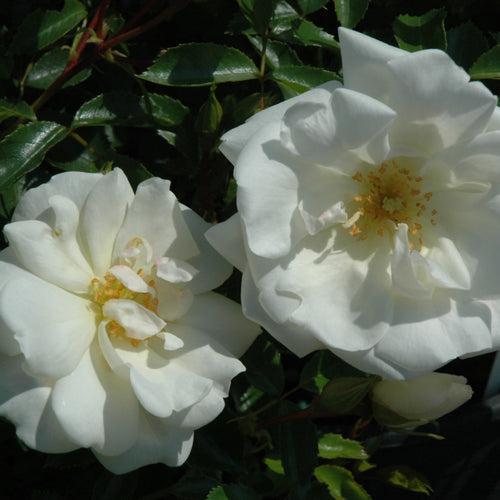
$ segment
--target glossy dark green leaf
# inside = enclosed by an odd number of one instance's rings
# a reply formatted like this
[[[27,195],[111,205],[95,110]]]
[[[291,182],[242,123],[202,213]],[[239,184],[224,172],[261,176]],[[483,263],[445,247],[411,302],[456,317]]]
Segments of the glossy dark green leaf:
[[[341,25],[348,28],[354,28],[363,18],[370,2],[370,0],[334,0],[337,17]]]
[[[282,42],[269,39],[266,45],[266,60],[267,64],[271,69],[275,69],[281,66],[300,66],[302,63],[293,49],[288,45]],[[262,39],[259,37],[248,37],[249,40],[261,56],[262,53]]]
[[[330,0],[297,0],[297,2],[301,11],[304,15],[310,14],[319,10],[323,8]]]
[[[12,55],[2,43],[0,43],[0,79],[9,78],[11,74],[14,64],[14,60]]]
[[[228,496],[226,494],[222,485],[220,485],[209,491],[211,492],[207,495],[206,500],[229,500]]]
[[[313,471],[316,478],[327,486],[331,496],[336,500],[371,500],[371,496],[365,491],[363,487],[356,482],[351,472],[344,468],[333,465],[323,465],[318,467]]]
[[[317,463],[318,448],[317,439],[316,426],[308,419],[301,419],[299,420],[290,420],[279,424],[278,428],[279,436],[279,448],[281,460],[286,476],[291,484],[300,485],[308,482]],[[279,413],[293,413],[296,409],[295,405],[287,404],[282,406],[282,411]]]
[[[277,2],[271,22],[273,36],[290,29],[293,21],[299,20],[300,16],[298,12],[287,2],[285,0],[281,0]]]
[[[318,394],[322,391],[323,387],[334,377],[340,377],[353,376],[358,377],[363,376],[363,373],[342,360],[326,349],[313,354],[302,370],[300,377],[300,384],[302,388]]]
[[[336,73],[326,70],[309,66],[283,66],[271,72],[270,77],[277,82],[285,84],[298,93],[301,93],[322,84],[332,80],[341,80]]]
[[[39,60],[35,62],[26,80],[26,85],[38,89],[47,89],[61,74],[66,66],[69,54],[68,50],[61,47],[57,47],[49,51],[42,55]],[[64,84],[64,88],[76,85],[84,81],[91,75],[91,68],[86,68],[77,74]]]
[[[63,36],[76,26],[86,15],[86,9],[78,0],[65,0],[64,8],[60,11],[51,10],[43,12],[39,10],[30,13],[19,27],[12,41],[11,50],[15,53],[30,53],[41,49],[53,43]]]
[[[473,79],[500,79],[500,44],[495,46],[491,50],[480,56],[470,69],[470,74]]]
[[[8,118],[13,117],[17,117],[32,121],[36,120],[36,116],[32,109],[26,102],[22,101],[12,101],[5,99],[0,99],[0,122]]]
[[[340,44],[335,40],[334,36],[307,20],[301,19],[296,19],[291,22],[288,29],[275,34],[278,39],[287,43],[296,44],[303,46],[309,46],[322,47],[333,51],[337,53],[340,51]]]
[[[261,335],[253,343],[243,357],[242,360],[247,369],[245,375],[250,382],[258,389],[270,395],[275,396],[279,395],[283,391],[284,383],[284,375],[281,360],[281,356],[279,352],[271,341],[266,340],[265,336]]]
[[[17,183],[13,183],[0,192],[0,223],[2,226],[10,220],[12,213],[16,206],[19,200],[19,187]]]
[[[485,37],[479,29],[472,22],[468,22],[452,29],[447,32],[447,51],[457,64],[468,70],[480,55],[488,50],[488,43]]]
[[[269,0],[237,0],[241,10],[244,15],[258,34],[264,34],[268,28],[273,13],[274,3]]]
[[[139,78],[162,85],[173,86],[203,86],[217,83],[242,81],[257,78],[259,73],[254,63],[244,54],[235,48],[211,43],[189,43],[172,48],[158,58]]]
[[[42,162],[45,155],[52,147],[63,139],[66,135],[67,129],[61,125],[51,122],[33,122],[18,129],[6,137],[0,144],[0,191],[4,189],[24,175],[37,167]]]
[[[375,473],[376,477],[380,480],[387,482],[396,487],[403,489],[430,495],[433,490],[427,478],[418,472],[407,466],[403,465],[399,465],[397,466],[392,466],[379,469]]]
[[[219,481],[196,470],[191,470],[169,489],[169,494],[174,496],[174,498],[193,500],[198,500],[204,498],[215,488],[219,487]]]
[[[318,442],[319,455],[321,458],[330,459],[342,458],[362,460],[368,458],[368,455],[361,444],[357,441],[344,438],[342,435],[338,434],[328,433],[321,437]]]
[[[412,52],[429,48],[438,48],[444,50],[447,48],[446,34],[444,26],[444,20],[446,16],[446,12],[444,8],[439,9],[434,9],[421,16],[400,15],[395,20],[392,26],[394,35],[400,48]]]
[[[319,416],[325,414],[344,414],[353,411],[358,404],[367,396],[373,387],[381,378],[377,376],[371,376],[369,377],[347,377],[335,378],[326,384],[320,396],[314,400],[311,406],[312,414]]]

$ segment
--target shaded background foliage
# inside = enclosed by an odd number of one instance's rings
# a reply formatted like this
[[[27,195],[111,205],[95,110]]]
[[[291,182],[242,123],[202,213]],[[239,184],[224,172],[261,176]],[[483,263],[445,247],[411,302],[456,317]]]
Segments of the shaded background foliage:
[[[500,74],[500,3],[487,0],[421,1],[410,5],[403,0],[157,0],[5,0],[0,3],[0,224],[8,222],[22,190],[38,185],[62,170],[105,171],[116,165],[124,169],[134,186],[152,175],[170,179],[175,195],[210,222],[223,221],[235,212],[235,187],[230,163],[216,150],[221,135],[257,111],[331,79],[342,79],[337,26],[351,27],[409,51],[434,47],[446,50],[456,61],[498,95]],[[13,425],[0,421],[0,466],[4,474],[0,497],[39,499],[93,498],[97,499],[166,498],[223,500],[268,498],[360,500],[421,498],[425,493],[436,499],[499,498],[500,426],[493,411],[480,402],[493,355],[454,362],[442,370],[467,376],[476,393],[472,403],[422,430],[445,435],[445,442],[422,436],[385,435],[371,419],[369,393],[373,380],[324,351],[299,360],[265,333],[244,356],[247,372],[235,378],[225,411],[217,420],[195,433],[195,447],[185,466],[173,470],[158,464],[119,477],[107,472],[86,449],[63,455],[45,455],[28,449],[16,439]],[[220,291],[238,301],[240,277],[236,271]],[[347,381],[348,390],[339,393],[337,381]],[[338,434],[359,440],[345,442]]]

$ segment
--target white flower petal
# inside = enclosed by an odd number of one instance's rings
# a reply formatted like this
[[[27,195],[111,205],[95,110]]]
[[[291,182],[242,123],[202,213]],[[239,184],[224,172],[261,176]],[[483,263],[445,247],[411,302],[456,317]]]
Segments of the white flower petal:
[[[133,300],[121,299],[110,299],[103,305],[102,309],[104,316],[113,320],[120,324],[126,331],[126,335],[133,339],[144,340],[157,334],[165,327],[166,323],[155,314]]]
[[[158,315],[169,322],[178,320],[189,311],[194,299],[193,293],[188,289],[183,289],[164,281],[158,279],[156,283],[157,291],[158,305],[157,307]]]
[[[206,231],[213,226],[206,222],[193,211],[184,205],[180,205],[184,219],[200,251],[199,255],[190,259],[189,262],[199,271],[189,284],[189,289],[195,294],[203,293],[216,288],[222,284],[232,273],[232,266],[209,245],[205,237]]]
[[[108,455],[117,455],[124,452],[134,445],[137,439],[139,414],[139,406],[136,398],[129,384],[110,372],[95,345],[91,350],[86,353],[77,367],[72,373],[58,380],[54,386],[52,397],[52,406],[57,417],[67,435],[81,447],[91,447],[98,452]]]
[[[108,269],[107,273],[111,274],[117,278],[126,288],[132,291],[140,293],[152,293],[153,289],[150,287],[148,285],[141,276],[140,276],[129,267],[124,265],[116,265]]]
[[[137,442],[133,447],[123,454],[115,456],[110,456],[94,452],[98,460],[108,469],[116,474],[123,474],[144,466],[155,463],[163,463],[169,466],[180,466],[185,462],[191,450],[193,442],[193,430],[184,430],[169,426],[167,421],[163,421],[152,417],[145,412],[141,412],[140,424]]]
[[[102,177],[90,192],[82,211],[82,225],[94,270],[97,276],[103,276],[110,265],[115,239],[129,207],[134,197],[132,189],[125,175],[118,167]]]
[[[335,81],[331,81],[304,93],[269,108],[262,110],[247,120],[244,124],[225,133],[222,137],[222,142],[219,147],[222,152],[234,165],[239,154],[251,136],[252,136],[259,130],[269,123],[279,121],[287,110],[295,104],[302,102],[311,102],[309,103],[323,102],[329,98],[331,91],[341,86],[340,82]]]
[[[223,222],[210,227],[205,234],[207,240],[225,259],[242,272],[246,266],[245,243],[244,245],[243,234],[241,224],[241,218],[239,213],[236,213],[227,220]]]
[[[156,177],[145,181],[139,185],[134,199],[116,239],[113,259],[117,258],[133,238],[141,238],[148,241],[153,249],[153,253],[156,258],[163,256],[168,248],[168,256],[187,260],[199,254],[199,250],[191,235],[182,215],[177,199],[169,190],[170,182]]]
[[[25,357],[28,371],[41,377],[58,378],[73,371],[90,345],[96,330],[95,315],[90,302],[69,293],[55,286],[33,277],[29,279],[21,278],[8,283],[0,292],[0,309],[4,322],[14,334]]]
[[[51,387],[38,382],[22,370],[22,362],[21,357],[8,357],[0,356],[0,415],[8,419],[16,425],[18,437],[30,447],[46,453],[64,453],[78,449],[78,444],[74,443],[63,431],[53,411],[50,403]]]
[[[163,339],[163,349],[170,351],[174,351],[184,347],[184,341],[180,338],[172,333],[166,332],[162,332],[157,336]]]
[[[102,178],[101,174],[95,173],[95,174],[79,172],[66,172],[52,176],[50,181],[35,188],[29,190],[23,194],[14,212],[12,219],[13,222],[24,220],[38,219],[49,207],[49,199],[55,195],[61,195],[73,201],[80,211],[88,194],[97,182]]]
[[[73,261],[71,253],[68,255],[65,242],[59,241],[58,236],[50,226],[41,221],[32,220],[16,222],[6,225],[4,229],[6,235],[19,263],[25,268],[41,278],[65,289],[78,293],[87,293],[92,276],[88,267],[84,268],[80,267],[80,262]]]
[[[155,263],[157,270],[157,276],[166,281],[172,283],[186,283],[192,280],[197,275],[199,271],[190,264],[182,260],[168,257],[162,257],[157,259]]]
[[[316,217],[311,214],[304,209],[302,200],[301,200],[298,207],[309,234],[314,235],[318,233],[325,228],[337,223],[342,223],[347,221],[347,215],[342,202],[338,202],[333,205]]]

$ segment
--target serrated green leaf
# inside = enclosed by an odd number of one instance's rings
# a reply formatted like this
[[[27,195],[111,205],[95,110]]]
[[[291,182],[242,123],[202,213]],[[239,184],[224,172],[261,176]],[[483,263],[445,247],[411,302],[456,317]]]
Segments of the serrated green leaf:
[[[429,496],[433,490],[429,482],[426,477],[409,467],[404,465],[400,465],[398,466],[392,466],[378,469],[375,474],[377,478],[402,489],[423,493]]]
[[[363,373],[345,362],[328,350],[322,350],[312,355],[302,370],[300,377],[300,383],[301,387],[309,391],[319,394],[323,388],[332,378],[337,377],[355,376],[358,377],[363,376]]]
[[[27,173],[35,169],[42,162],[45,155],[51,148],[65,137],[67,132],[66,128],[56,123],[55,122],[33,122],[18,129],[6,137],[0,144],[0,191],[1,191]]]
[[[369,5],[370,0],[334,0],[337,18],[341,25],[348,28],[354,28],[363,18]]]
[[[276,38],[285,42],[305,46],[309,46],[322,47],[333,51],[337,53],[340,51],[340,44],[335,40],[334,36],[318,27],[310,21],[302,19],[294,19],[290,24],[289,29],[274,33],[273,33]]]
[[[267,457],[264,460],[265,465],[272,471],[275,473],[280,475],[284,475],[285,473],[282,462],[280,459]]]
[[[219,486],[219,481],[196,470],[193,470],[182,476],[180,480],[169,489],[169,493],[177,498],[185,498],[191,500],[198,500],[201,498],[205,498],[210,491]]]
[[[283,0],[277,2],[271,22],[272,30],[272,34],[276,35],[282,32],[290,29],[292,22],[299,19],[300,17],[299,13],[287,2]]]
[[[361,444],[357,441],[344,438],[338,434],[328,433],[321,437],[318,442],[319,455],[321,458],[330,459],[340,458],[355,459],[361,460],[365,459],[369,456]]]
[[[491,50],[480,56],[478,60],[473,64],[470,70],[471,79],[500,79],[500,44],[495,46]]]
[[[326,384],[318,398],[314,400],[311,406],[311,411],[314,416],[318,416],[326,414],[345,414],[354,410],[370,392],[374,385],[381,379],[377,376],[371,376],[369,377],[345,377],[335,378]]]
[[[283,391],[284,383],[284,375],[281,363],[281,357],[279,352],[274,345],[263,336],[259,336],[244,355],[242,361],[248,370],[244,374],[252,384],[258,389],[270,395],[277,396]]]
[[[291,420],[279,424],[279,450],[282,463],[286,476],[291,484],[300,485],[308,482],[317,463],[317,458],[318,450],[316,428],[310,419],[303,419],[301,420]],[[282,412],[293,413],[297,409],[293,404],[283,405]]]
[[[170,86],[203,86],[226,82],[232,82],[248,80],[257,78],[259,74],[256,66],[247,56],[237,49],[212,43],[188,43],[170,49],[162,55],[143,73],[139,77],[150,82]]]
[[[447,51],[457,64],[468,70],[480,55],[488,50],[488,42],[480,30],[472,22],[468,22],[448,31],[447,36]]]
[[[336,73],[326,70],[309,66],[283,66],[272,71],[269,77],[280,83],[284,83],[298,93],[304,92],[329,81],[334,80],[341,80]]]
[[[42,55],[34,64],[26,80],[26,85],[38,89],[46,89],[61,75],[66,66],[69,54],[68,50],[61,47],[57,47]],[[84,81],[91,75],[91,68],[85,68],[65,83],[63,87],[68,87],[76,85]]]
[[[17,117],[22,118],[33,121],[36,120],[36,116],[32,109],[26,102],[22,101],[10,101],[6,99],[0,99],[0,122],[11,117]]]
[[[275,4],[269,0],[237,0],[238,3],[242,12],[254,29],[256,33],[261,34],[265,33],[269,26]]]
[[[302,63],[293,49],[285,43],[273,40],[268,40],[266,46],[266,60],[268,65],[271,69],[275,69],[281,66],[300,66]],[[249,35],[248,39],[258,52],[260,56],[262,53],[262,39],[259,37],[250,37]]]
[[[323,465],[318,467],[314,470],[314,474],[318,481],[323,482],[327,486],[331,496],[336,500],[371,500],[371,496],[365,491],[363,487],[356,482],[351,472],[344,468],[332,465]]]
[[[206,500],[229,500],[226,494],[222,485],[220,485],[215,488],[211,490],[209,494],[207,495]]]
[[[17,54],[33,52],[42,49],[56,41],[67,33],[79,23],[87,14],[85,7],[78,0],[65,0],[64,8],[60,11],[49,10],[44,12],[37,10],[29,14],[22,23],[14,36],[11,46],[11,50]]]
[[[438,48],[444,50],[447,48],[446,34],[444,26],[444,20],[446,16],[446,10],[443,8],[439,9],[434,9],[421,16],[400,15],[396,18],[392,26],[394,35],[400,48],[412,52],[429,48]]]

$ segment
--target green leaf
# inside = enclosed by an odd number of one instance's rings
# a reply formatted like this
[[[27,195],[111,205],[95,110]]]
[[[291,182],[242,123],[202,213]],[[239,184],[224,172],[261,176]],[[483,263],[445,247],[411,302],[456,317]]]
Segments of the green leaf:
[[[268,457],[264,459],[264,461],[265,465],[272,471],[277,474],[282,475],[286,474],[285,473],[282,462],[280,459],[272,458]]]
[[[316,428],[310,419],[303,419],[301,420],[292,420],[281,423],[278,427],[279,437],[279,447],[281,460],[286,476],[291,483],[296,485],[300,485],[308,482],[313,471],[317,463],[318,450]],[[288,413],[292,413],[297,410],[293,404],[283,405],[283,409]]]
[[[1,42],[0,45],[0,79],[6,79],[10,77],[14,64],[14,60],[11,53],[7,49]]]
[[[61,75],[66,66],[69,54],[68,50],[61,47],[57,47],[43,54],[33,66],[26,80],[26,85],[38,89],[46,89]],[[74,76],[64,84],[63,88],[76,85],[84,81],[91,75],[91,68],[86,68]]]
[[[348,28],[353,28],[363,19],[369,4],[370,0],[334,0],[337,18],[341,25]]]
[[[22,118],[33,121],[36,120],[36,116],[32,109],[26,102],[22,101],[11,101],[4,99],[0,99],[0,122],[11,117],[17,117]]]
[[[265,336],[261,335],[254,342],[242,358],[242,362],[246,366],[247,370],[245,374],[248,380],[258,389],[270,395],[277,396],[282,393],[284,385],[284,376],[280,354],[272,342],[266,340]]]
[[[447,44],[444,24],[444,20],[446,16],[446,10],[442,8],[440,9],[434,9],[421,16],[400,15],[395,20],[392,26],[394,35],[400,48],[412,52],[429,48],[438,48],[446,51]]]
[[[345,362],[328,350],[323,350],[316,353],[311,357],[302,370],[300,377],[300,383],[301,387],[309,391],[319,394],[327,383],[334,377],[340,377],[353,376],[358,377],[363,376],[363,373]]]
[[[241,10],[246,18],[258,34],[264,34],[269,26],[274,7],[274,2],[267,0],[237,0]]]
[[[368,377],[343,377],[333,379],[325,385],[321,394],[311,405],[312,416],[318,416],[326,414],[344,414],[349,413],[355,409],[369,393],[375,384],[382,379],[377,376],[372,376]]]
[[[211,43],[189,43],[172,48],[162,55],[143,73],[139,77],[150,82],[170,86],[203,86],[217,83],[243,81],[258,78],[259,73],[254,63],[244,54],[235,48]]]
[[[56,41],[67,33],[79,23],[87,14],[85,7],[78,0],[66,0],[62,11],[44,11],[36,10],[28,15],[19,27],[13,39],[11,46],[11,50],[17,54],[33,52],[42,49]]]
[[[307,20],[300,19],[296,19],[292,21],[289,29],[274,34],[275,37],[285,42],[305,46],[311,46],[322,47],[333,51],[337,53],[340,51],[340,45],[333,36]]]
[[[338,434],[329,433],[322,436],[318,442],[319,454],[320,458],[331,459],[339,458],[356,459],[361,460],[365,459],[369,456],[361,444],[357,441],[344,438]]]
[[[470,70],[471,79],[500,79],[500,44],[495,46],[490,50],[481,56],[479,58],[473,65]]]
[[[271,69],[275,69],[281,66],[300,66],[302,63],[293,49],[287,44],[277,41],[269,39],[266,46],[266,62]],[[262,39],[259,37],[250,37],[249,35],[248,39],[256,49],[260,56],[262,53]]]
[[[298,4],[301,11],[303,15],[307,15],[323,8],[329,0],[298,0]]]
[[[51,148],[65,137],[67,132],[66,128],[56,123],[55,122],[33,122],[18,129],[6,137],[0,144],[0,192],[21,177],[27,173],[33,170],[42,162],[45,155]]]
[[[270,77],[271,78],[279,83],[284,84],[297,93],[301,93],[311,89],[317,86],[332,80],[341,80],[336,73],[326,70],[309,66],[283,66],[271,72]]]
[[[225,494],[223,486],[220,485],[210,491],[211,492],[207,495],[206,500],[229,500],[226,494]]]
[[[331,496],[337,500],[371,500],[371,496],[365,491],[363,487],[356,482],[351,472],[344,468],[332,465],[323,465],[318,467],[314,470],[314,474],[318,481],[323,482],[327,486]]]
[[[376,475],[377,478],[399,488],[429,495],[433,490],[429,482],[426,477],[409,467],[404,465],[397,466],[392,466],[377,470]]]
[[[169,489],[169,494],[174,496],[174,498],[179,498],[193,500],[198,500],[201,498],[205,498],[210,491],[219,486],[219,481],[212,477],[205,475],[198,470],[190,469],[190,472],[186,473],[178,482]]]
[[[468,22],[448,31],[447,36],[447,40],[448,44],[447,51],[457,64],[468,70],[480,55],[488,50],[488,42],[480,30],[470,22]]]
[[[199,134],[204,135],[213,135],[218,131],[223,115],[223,110],[217,98],[213,89],[211,89],[208,98],[202,105],[196,119],[196,127]]]

